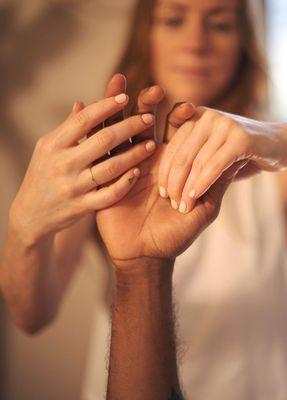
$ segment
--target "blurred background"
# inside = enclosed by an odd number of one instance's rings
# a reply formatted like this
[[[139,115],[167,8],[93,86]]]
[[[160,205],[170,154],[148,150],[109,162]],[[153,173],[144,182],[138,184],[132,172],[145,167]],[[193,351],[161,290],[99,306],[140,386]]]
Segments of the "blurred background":
[[[129,17],[133,7],[133,0],[17,0],[0,0],[0,89],[0,155],[1,203],[0,246],[5,239],[8,210],[26,170],[36,140],[59,124],[71,110],[74,101],[82,100],[86,103],[99,99],[123,46],[128,29]],[[110,273],[95,245],[88,243],[78,272],[68,292],[57,321],[41,334],[34,337],[24,336],[12,323],[0,298],[0,398],[4,400],[67,400],[90,399],[89,394],[83,394],[82,387],[88,378],[85,373],[88,361],[96,356],[98,365],[105,366],[105,334],[108,322],[108,314],[105,297],[109,289]],[[270,118],[286,120],[287,98],[286,56],[287,52],[287,0],[265,0],[266,8],[267,46],[270,69]],[[95,372],[95,382],[100,392],[105,386],[102,368]],[[89,348],[90,336],[96,328],[99,340]]]

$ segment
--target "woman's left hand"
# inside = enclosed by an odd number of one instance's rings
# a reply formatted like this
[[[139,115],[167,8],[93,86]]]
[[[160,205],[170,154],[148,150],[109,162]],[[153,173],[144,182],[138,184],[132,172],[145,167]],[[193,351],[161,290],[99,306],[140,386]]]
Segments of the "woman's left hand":
[[[270,171],[279,171],[287,168],[287,145],[286,124],[258,121],[204,107],[196,107],[193,117],[182,125],[171,139],[167,146],[159,168],[159,189],[161,196],[165,198],[170,197],[172,206],[183,213],[189,212],[193,207],[197,199],[202,196],[219,177],[236,162],[242,161],[242,168],[237,175],[237,178],[250,176],[263,170]]]

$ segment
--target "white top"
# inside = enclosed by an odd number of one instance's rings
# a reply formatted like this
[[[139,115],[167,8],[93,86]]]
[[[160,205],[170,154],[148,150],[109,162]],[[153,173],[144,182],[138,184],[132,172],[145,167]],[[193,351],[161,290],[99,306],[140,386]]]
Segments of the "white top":
[[[176,318],[177,356],[179,379],[185,400],[282,400],[287,400],[287,265],[283,209],[275,180],[275,174],[264,172],[259,175],[232,184],[225,195],[219,216],[184,253],[176,259],[173,277],[174,308]],[[110,332],[110,323],[109,306],[105,318],[101,317],[101,337],[98,329],[94,330],[91,350],[82,400],[105,400],[109,354]],[[103,374],[95,373],[101,369]],[[103,340],[103,325],[105,332]]]

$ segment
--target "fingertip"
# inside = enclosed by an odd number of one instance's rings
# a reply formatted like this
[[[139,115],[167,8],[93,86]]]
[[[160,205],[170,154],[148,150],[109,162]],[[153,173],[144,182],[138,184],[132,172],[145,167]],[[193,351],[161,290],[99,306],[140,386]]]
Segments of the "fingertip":
[[[139,177],[141,172],[139,168],[135,168],[133,171],[133,173],[135,177]]]
[[[195,111],[195,106],[191,103],[182,103],[179,108],[185,118],[189,118],[192,117]]]
[[[76,113],[82,110],[85,106],[83,102],[84,101],[76,101],[74,104],[72,109],[72,113]]]

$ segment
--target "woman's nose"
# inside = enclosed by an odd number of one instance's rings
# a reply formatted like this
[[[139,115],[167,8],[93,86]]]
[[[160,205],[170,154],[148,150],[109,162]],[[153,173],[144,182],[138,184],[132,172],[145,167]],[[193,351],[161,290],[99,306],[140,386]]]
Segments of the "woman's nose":
[[[184,30],[182,32],[182,47],[185,52],[206,53],[209,49],[209,40],[208,33],[205,26],[204,21],[199,17],[194,16],[189,19]]]

